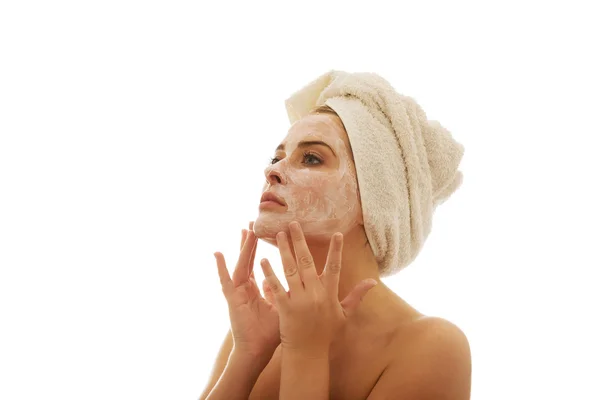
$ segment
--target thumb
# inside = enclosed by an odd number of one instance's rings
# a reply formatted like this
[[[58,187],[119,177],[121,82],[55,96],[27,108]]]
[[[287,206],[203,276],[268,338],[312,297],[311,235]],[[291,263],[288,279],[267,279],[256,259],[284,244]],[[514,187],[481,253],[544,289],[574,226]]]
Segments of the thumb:
[[[365,279],[356,285],[354,289],[342,300],[341,305],[343,309],[346,316],[351,316],[360,304],[363,298],[370,289],[377,285],[377,281],[373,279]]]

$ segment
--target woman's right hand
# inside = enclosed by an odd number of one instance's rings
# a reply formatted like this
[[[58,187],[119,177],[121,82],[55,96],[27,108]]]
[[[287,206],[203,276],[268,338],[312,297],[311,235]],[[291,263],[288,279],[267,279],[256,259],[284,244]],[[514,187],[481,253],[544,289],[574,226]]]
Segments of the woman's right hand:
[[[280,342],[279,321],[278,313],[272,300],[272,295],[263,282],[263,286],[267,299],[263,298],[255,282],[253,271],[254,260],[257,243],[257,239],[252,229],[252,222],[249,231],[243,230],[240,254],[232,279],[230,276],[222,253],[218,252],[214,253],[217,263],[222,290],[228,304],[232,335],[234,343],[233,352],[253,357],[266,357],[270,358]]]

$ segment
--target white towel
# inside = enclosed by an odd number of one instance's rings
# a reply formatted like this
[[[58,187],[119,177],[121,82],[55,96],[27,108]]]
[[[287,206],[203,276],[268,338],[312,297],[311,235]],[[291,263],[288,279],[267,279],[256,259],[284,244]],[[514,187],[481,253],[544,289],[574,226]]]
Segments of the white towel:
[[[340,117],[346,129],[355,162],[366,235],[379,265],[380,275],[387,276],[397,272],[412,262],[420,251],[431,229],[432,216],[436,207],[450,197],[462,183],[462,173],[457,169],[464,153],[464,147],[453,139],[449,131],[436,121],[427,119],[426,114],[414,99],[400,94],[382,77],[373,73],[353,73],[331,70],[311,82],[288,98],[285,103],[291,125],[305,116],[314,108],[325,104],[331,107]]]

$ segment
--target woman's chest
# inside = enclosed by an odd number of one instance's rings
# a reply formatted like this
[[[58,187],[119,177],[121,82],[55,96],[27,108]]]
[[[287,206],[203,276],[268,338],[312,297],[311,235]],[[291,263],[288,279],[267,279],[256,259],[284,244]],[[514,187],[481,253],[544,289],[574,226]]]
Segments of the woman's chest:
[[[346,351],[343,355],[330,359],[330,399],[342,399],[346,400],[357,399],[366,399],[387,365],[389,360],[382,343],[378,346],[373,344],[358,344],[353,348]],[[281,349],[278,348],[271,360],[258,379],[248,399],[259,400],[278,399],[281,373]]]

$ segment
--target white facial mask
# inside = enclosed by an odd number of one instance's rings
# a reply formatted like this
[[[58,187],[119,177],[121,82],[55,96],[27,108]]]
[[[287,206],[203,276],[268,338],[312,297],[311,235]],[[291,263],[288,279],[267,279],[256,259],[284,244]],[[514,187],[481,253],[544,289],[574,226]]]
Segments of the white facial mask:
[[[350,155],[340,135],[346,135],[339,121],[333,121],[333,116],[326,115],[308,116],[294,124],[285,140],[285,157],[267,168],[265,173],[269,182],[264,189],[282,198],[287,204],[287,210],[284,206],[259,210],[259,215],[254,224],[254,230],[259,238],[274,238],[279,231],[288,232],[290,221],[299,221],[307,239],[328,241],[335,232],[346,233],[360,222],[361,214],[359,196],[355,169]],[[337,160],[324,146],[314,146],[304,149],[297,149],[299,142],[307,140],[319,140],[328,144],[337,156]],[[324,162],[320,165],[303,164],[305,151],[313,153]],[[307,159],[311,162],[316,161],[309,155]],[[273,174],[279,177],[280,182],[272,177]],[[336,162],[340,164],[335,167]]]

